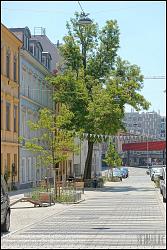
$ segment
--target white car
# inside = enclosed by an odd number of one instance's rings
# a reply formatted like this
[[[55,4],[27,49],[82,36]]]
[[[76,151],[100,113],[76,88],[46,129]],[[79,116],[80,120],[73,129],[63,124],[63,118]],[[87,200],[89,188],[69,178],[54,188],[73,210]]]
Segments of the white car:
[[[163,202],[166,202],[166,167],[163,167],[162,172],[162,176],[160,176],[160,193],[162,194],[163,198]]]
[[[151,171],[150,176],[152,181],[154,181],[160,177],[161,175],[162,177],[162,168],[152,168]]]

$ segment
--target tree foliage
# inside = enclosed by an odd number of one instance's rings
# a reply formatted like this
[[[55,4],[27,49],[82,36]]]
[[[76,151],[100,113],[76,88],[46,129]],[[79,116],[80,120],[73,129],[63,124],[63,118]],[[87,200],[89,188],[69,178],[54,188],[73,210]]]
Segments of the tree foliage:
[[[108,147],[108,149],[104,160],[103,161],[108,164],[109,167],[112,168],[121,166],[122,162],[122,160],[119,155],[115,148],[115,147],[111,142]]]
[[[42,163],[42,165],[48,167],[50,166],[55,167],[56,164],[68,159],[70,153],[78,150],[74,142],[74,138],[73,133],[63,128],[66,125],[70,124],[70,119],[72,118],[73,114],[69,111],[65,105],[62,106],[60,113],[56,115],[50,110],[46,108],[40,110],[38,120],[35,122],[29,120],[28,125],[31,131],[36,131],[38,135],[26,140],[25,147],[32,152],[38,154],[38,160],[37,164]]]
[[[96,23],[93,23],[88,26],[81,26],[77,24],[80,16],[77,12],[67,25],[68,34],[64,38],[64,43],[60,48],[64,61],[66,65],[66,69],[55,77],[48,77],[49,82],[55,86],[55,101],[60,102],[68,106],[73,115],[71,122],[66,128],[88,133],[88,152],[84,177],[91,178],[91,167],[93,143],[96,141],[96,137],[92,138],[89,134],[107,134],[112,135],[116,134],[119,130],[124,128],[123,123],[123,119],[125,111],[125,105],[129,104],[137,110],[145,109],[149,109],[149,104],[140,93],[143,86],[143,76],[138,65],[132,65],[127,61],[122,59],[118,56],[119,40],[120,31],[116,20],[108,20],[103,28],[100,29]]]

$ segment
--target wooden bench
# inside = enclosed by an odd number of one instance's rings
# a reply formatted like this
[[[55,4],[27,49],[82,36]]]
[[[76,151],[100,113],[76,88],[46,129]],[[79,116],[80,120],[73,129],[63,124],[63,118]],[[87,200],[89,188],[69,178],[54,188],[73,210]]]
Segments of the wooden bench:
[[[34,207],[39,206],[41,207],[42,206],[42,202],[33,200],[32,198],[28,197],[25,197],[21,198],[16,201],[10,203],[10,207],[14,205],[19,202],[29,202],[35,205],[34,206]]]

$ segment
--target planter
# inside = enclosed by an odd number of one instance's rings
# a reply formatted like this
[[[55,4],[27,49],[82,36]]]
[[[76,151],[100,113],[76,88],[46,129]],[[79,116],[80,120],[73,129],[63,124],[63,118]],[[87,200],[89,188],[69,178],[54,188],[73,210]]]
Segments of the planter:
[[[109,177],[108,181],[115,182],[119,182],[120,180],[120,178],[116,176],[112,176],[114,177]]]
[[[53,201],[53,197],[52,193],[48,192],[40,192],[39,195],[39,200],[43,203],[52,203]]]
[[[86,179],[84,182],[84,187],[91,188],[95,188],[95,183],[93,179]],[[96,188],[100,188],[104,187],[104,181],[101,179],[97,179],[96,184]]]
[[[53,193],[49,192],[44,192],[36,191],[34,192],[25,194],[23,195],[29,198],[31,198],[32,201],[35,201],[41,203],[41,204],[46,203],[50,204],[51,205],[52,203],[55,204],[54,197]]]

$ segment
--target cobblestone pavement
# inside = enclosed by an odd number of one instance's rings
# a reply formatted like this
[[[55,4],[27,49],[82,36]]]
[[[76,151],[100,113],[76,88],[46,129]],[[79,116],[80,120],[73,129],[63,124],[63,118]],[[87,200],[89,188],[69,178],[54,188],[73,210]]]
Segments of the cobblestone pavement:
[[[107,183],[105,188],[98,190],[85,192],[85,201],[78,204],[67,206],[68,205],[56,204],[55,206],[43,208],[34,208],[30,207],[29,209],[21,208],[12,209],[11,224],[11,233],[1,236],[1,249],[79,249],[166,249],[165,240],[166,231],[165,222],[165,208],[158,190],[154,186],[149,177],[145,173],[145,169],[134,168],[130,168],[130,173],[129,177],[121,182],[113,183]],[[24,219],[24,223],[20,222]]]

